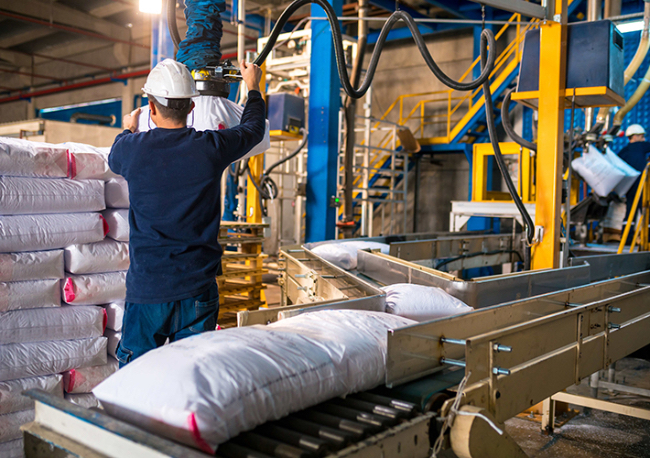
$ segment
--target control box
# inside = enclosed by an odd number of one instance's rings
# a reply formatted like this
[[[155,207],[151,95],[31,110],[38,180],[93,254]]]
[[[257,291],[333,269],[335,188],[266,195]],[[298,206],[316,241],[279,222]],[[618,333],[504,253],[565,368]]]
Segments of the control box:
[[[270,131],[283,131],[298,135],[300,128],[304,127],[305,113],[305,100],[301,97],[288,93],[276,93],[274,94],[269,94],[267,98],[267,116],[270,126]]]

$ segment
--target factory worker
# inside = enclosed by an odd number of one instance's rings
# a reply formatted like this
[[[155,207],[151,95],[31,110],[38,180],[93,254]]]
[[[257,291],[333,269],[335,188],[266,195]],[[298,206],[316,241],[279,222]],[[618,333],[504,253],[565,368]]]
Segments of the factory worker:
[[[650,143],[645,140],[646,131],[640,124],[633,124],[626,129],[625,134],[629,141],[628,145],[621,149],[618,156],[639,172],[643,172],[650,154]],[[626,221],[630,213],[637,189],[639,184],[640,177],[636,181],[626,194],[627,206]]]
[[[146,132],[136,133],[139,109],[123,118],[124,131],[116,137],[108,160],[111,169],[125,178],[129,187],[130,265],[126,280],[127,290],[122,336],[116,352],[121,366],[162,345],[168,338],[171,342],[203,332],[215,330],[219,306],[219,295],[215,279],[222,252],[218,241],[221,213],[220,185],[222,173],[230,164],[243,156],[262,140],[265,130],[265,105],[260,92],[261,71],[257,65],[242,63],[242,77],[250,92],[239,126],[229,129],[199,132],[186,125],[186,118],[193,108],[192,97],[199,96],[188,68],[170,58],[159,63],[150,73],[143,89],[148,96],[151,119],[158,128]]]

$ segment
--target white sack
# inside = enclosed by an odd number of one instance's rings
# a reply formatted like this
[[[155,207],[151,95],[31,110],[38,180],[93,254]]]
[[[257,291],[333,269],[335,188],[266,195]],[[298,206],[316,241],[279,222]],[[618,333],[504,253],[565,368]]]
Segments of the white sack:
[[[122,271],[128,270],[130,262],[129,257],[129,244],[125,242],[121,242],[108,238],[102,241],[90,244],[79,244],[71,245],[65,248],[65,266],[67,271],[74,274],[85,274]]]
[[[110,329],[106,329],[104,335],[108,339],[107,346],[107,353],[112,357],[117,359],[116,352],[117,347],[121,339],[122,333]]]
[[[377,242],[353,241],[349,242],[331,243],[324,243],[314,247],[311,251],[331,263],[345,270],[354,270],[357,266],[357,251],[365,249],[375,250],[378,249],[384,254],[389,254],[390,245]]]
[[[128,216],[129,214],[129,209],[109,209],[102,212],[102,213],[107,222],[109,228],[107,236],[118,241],[128,242],[130,229]]]
[[[572,161],[572,167],[578,173],[597,195],[605,197],[617,187],[625,177],[625,173],[612,164],[605,155],[592,145],[590,145],[588,152],[583,153],[581,157],[577,158]]]
[[[83,393],[90,393],[92,389],[108,377],[118,370],[119,364],[117,360],[113,357],[108,357],[106,364],[102,365],[70,370],[63,373],[63,388],[66,393],[76,394]]]
[[[0,313],[16,310],[27,309],[33,309],[49,307],[59,307],[61,303],[60,288],[60,280],[56,279],[43,280],[12,282],[0,282]]]
[[[193,127],[196,131],[215,130],[220,130],[235,127],[240,124],[241,118],[244,108],[229,100],[221,97],[211,96],[200,96],[192,99],[196,106],[188,116],[187,121],[187,127]],[[270,128],[269,121],[266,119],[264,139],[242,158],[242,160],[262,153],[270,148]],[[156,127],[150,117],[149,107],[143,107],[139,119],[138,132],[142,132],[150,130]]]
[[[623,226],[627,210],[627,207],[625,203],[612,201],[609,204],[607,212],[605,217],[601,222],[604,229],[613,229],[620,232]]]
[[[606,157],[613,165],[625,174],[625,176],[613,190],[621,197],[624,197],[641,173],[632,167],[623,160],[608,147],[606,149]]]
[[[7,414],[23,410],[34,409],[34,400],[22,395],[22,392],[31,389],[39,389],[59,397],[63,397],[63,376],[60,374],[49,375],[36,377],[32,377],[0,382],[0,414]]]
[[[107,303],[115,301],[123,301],[126,296],[126,271],[102,273],[83,275],[69,275],[62,283],[62,297],[65,302],[72,305],[90,305]]]
[[[124,310],[125,306],[124,302],[115,302],[108,304],[104,305],[106,311],[107,317],[107,321],[106,328],[115,331],[121,331],[123,322]]]
[[[99,408],[100,404],[96,397],[91,393],[70,394],[66,393],[65,396],[65,400],[84,408]]]
[[[242,432],[335,397],[373,388],[385,382],[386,331],[416,323],[410,320],[378,312],[347,310],[335,310],[308,313],[264,326],[259,325],[208,332],[172,343],[149,352],[128,364],[95,388],[93,392],[109,414],[153,432],[201,449],[212,454],[217,445]]]
[[[24,252],[10,253],[0,253],[0,281],[18,281],[44,279],[59,279],[64,278],[64,259],[63,250],[52,250],[50,251]]]
[[[105,183],[105,200],[107,208],[129,208],[130,204],[129,198],[128,183],[123,177],[119,177],[111,179]]]
[[[83,179],[97,179],[106,181],[112,178],[118,177],[118,175],[111,171],[108,165],[108,158],[110,151],[110,147],[95,147],[90,145],[72,142],[65,142],[59,146],[68,148],[68,157],[69,161],[68,178],[80,180]]]
[[[0,442],[0,457],[5,458],[25,458],[23,441],[22,436],[20,439],[4,442]]]
[[[104,182],[99,180],[87,180],[79,181],[64,179],[53,179],[10,177],[0,177],[0,214],[5,215],[58,213],[70,213],[100,211],[105,209],[104,188]]]
[[[90,243],[103,240],[108,229],[105,221],[100,213],[72,213],[65,214],[0,216],[0,252],[17,252],[46,250],[62,248],[69,245],[79,243]]]
[[[68,307],[45,308],[13,311],[0,314],[0,345],[15,343],[66,340],[82,339],[102,336],[104,331],[106,316],[105,310],[101,307],[95,306],[72,306]]]
[[[23,425],[34,421],[35,415],[35,409],[29,409],[31,410],[26,410],[3,415],[0,415],[0,443],[16,440],[22,438],[22,432],[19,428]]]
[[[62,178],[67,176],[68,168],[67,148],[60,146],[20,139],[0,137],[0,175],[10,176]]]
[[[72,369],[106,364],[107,358],[106,348],[107,340],[104,336],[88,339],[9,344],[0,346],[0,352],[3,356],[0,360],[0,381],[11,380],[22,378],[59,373]]]
[[[386,294],[386,312],[392,314],[411,319],[420,322],[427,321],[447,316],[470,312],[474,309],[463,302],[447,293],[443,290],[437,287],[430,287],[413,284],[395,284],[381,288]]]

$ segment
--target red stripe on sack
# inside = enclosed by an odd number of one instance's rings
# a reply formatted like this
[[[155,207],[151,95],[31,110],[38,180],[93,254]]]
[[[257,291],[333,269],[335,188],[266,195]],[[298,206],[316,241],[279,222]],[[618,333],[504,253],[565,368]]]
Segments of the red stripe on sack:
[[[201,450],[211,455],[214,455],[216,450],[209,446],[209,444],[201,437],[196,420],[195,413],[192,413],[187,417],[189,429],[196,444]]]
[[[68,385],[66,389],[66,392],[70,393],[73,391],[75,383],[76,375],[76,370],[72,368],[69,372],[69,381]]]
[[[68,164],[68,177],[73,180],[76,176],[77,172],[75,155],[69,150],[67,150]]]
[[[75,292],[74,291],[74,286],[72,278],[67,278],[64,285],[64,298],[65,302],[69,303],[73,302],[76,296]]]
[[[102,308],[103,314],[103,325],[102,334],[105,332],[107,324],[107,313],[105,308]]]
[[[104,236],[105,238],[110,229],[109,225],[105,218],[101,215],[99,215],[103,225]]]

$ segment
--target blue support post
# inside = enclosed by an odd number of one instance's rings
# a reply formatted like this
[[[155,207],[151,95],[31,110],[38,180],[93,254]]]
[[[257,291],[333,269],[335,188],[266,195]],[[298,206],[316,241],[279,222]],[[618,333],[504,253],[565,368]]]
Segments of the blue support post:
[[[305,242],[312,242],[333,239],[335,235],[336,209],[330,206],[330,197],[337,194],[337,160],[339,152],[338,142],[339,130],[339,112],[341,103],[340,86],[329,22],[315,19],[312,23],[312,52],[311,56],[309,108],[309,130],[307,172],[306,231]],[[329,0],[338,16],[342,16],[342,0]],[[325,13],[320,6],[312,5],[310,14],[315,17],[324,17]]]
[[[175,59],[174,44],[170,35],[165,14],[161,14],[157,15],[152,15],[152,27],[151,50],[151,68],[154,68],[158,63],[167,58]]]

